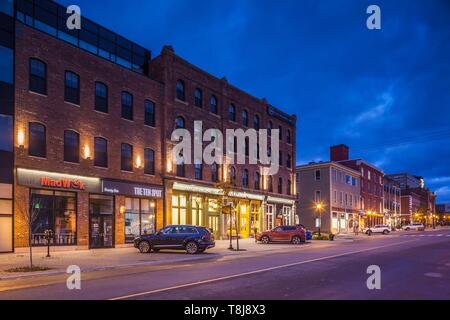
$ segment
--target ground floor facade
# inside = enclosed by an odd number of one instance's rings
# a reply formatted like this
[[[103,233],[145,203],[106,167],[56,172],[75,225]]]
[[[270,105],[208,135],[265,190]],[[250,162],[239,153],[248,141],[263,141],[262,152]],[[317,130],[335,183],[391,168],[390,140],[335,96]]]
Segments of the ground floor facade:
[[[166,181],[160,185],[154,185],[138,182],[73,175],[62,173],[16,168],[15,185],[0,185],[0,253],[12,252],[16,249],[28,247],[30,243],[35,247],[50,245],[64,250],[83,249],[112,248],[132,243],[136,236],[153,233],[167,225],[187,224],[207,227],[211,229],[217,239],[228,239],[231,233],[232,237],[248,238],[254,237],[256,232],[264,231],[282,225],[291,225],[299,222],[294,217],[295,203],[293,199],[268,196],[262,193],[235,191],[230,192],[225,203],[220,189],[197,184]]]

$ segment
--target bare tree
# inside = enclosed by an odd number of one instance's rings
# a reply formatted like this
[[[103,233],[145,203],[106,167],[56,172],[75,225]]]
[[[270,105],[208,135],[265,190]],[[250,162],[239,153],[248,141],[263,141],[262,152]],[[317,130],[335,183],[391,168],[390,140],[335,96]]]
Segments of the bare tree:
[[[22,219],[25,223],[27,227],[28,231],[29,260],[29,267],[31,272],[33,269],[33,263],[32,242],[32,227],[33,223],[38,219],[39,213],[41,209],[41,200],[35,199],[28,201],[27,197],[23,193],[19,193],[15,199],[15,206]]]

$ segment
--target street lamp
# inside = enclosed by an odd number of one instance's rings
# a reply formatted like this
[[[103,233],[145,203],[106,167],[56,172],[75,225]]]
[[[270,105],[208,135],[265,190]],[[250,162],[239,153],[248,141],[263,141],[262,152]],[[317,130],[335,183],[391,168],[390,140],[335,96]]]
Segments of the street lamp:
[[[318,232],[318,236],[321,237],[321,213],[323,208],[323,204],[321,203],[316,203],[316,204],[315,208],[318,213],[319,217]]]

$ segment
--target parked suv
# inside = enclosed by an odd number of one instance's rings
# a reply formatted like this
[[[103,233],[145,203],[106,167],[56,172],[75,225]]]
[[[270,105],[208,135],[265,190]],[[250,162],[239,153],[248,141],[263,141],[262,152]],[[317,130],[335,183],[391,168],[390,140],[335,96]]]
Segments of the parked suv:
[[[295,226],[280,226],[268,231],[256,234],[256,240],[261,242],[265,244],[272,242],[277,242],[282,241],[287,242],[291,242],[294,244],[298,244],[306,242],[306,231],[304,227],[300,225]]]
[[[214,236],[208,229],[204,227],[185,225],[177,225],[173,226],[168,226],[153,234],[138,236],[134,241],[134,246],[142,253],[157,252],[162,249],[186,250],[187,253],[192,254],[201,253],[210,248],[215,246]]]
[[[389,226],[385,225],[376,225],[373,227],[366,228],[362,231],[365,233],[370,236],[372,233],[376,233],[389,234],[391,229]]]

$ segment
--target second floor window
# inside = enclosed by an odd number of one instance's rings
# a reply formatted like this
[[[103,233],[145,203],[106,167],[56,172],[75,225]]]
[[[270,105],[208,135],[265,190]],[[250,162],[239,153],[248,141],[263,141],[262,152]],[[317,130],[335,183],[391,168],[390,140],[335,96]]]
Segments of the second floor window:
[[[229,111],[228,115],[229,113],[228,119],[231,121],[235,122],[236,120],[236,107],[232,104],[231,103],[229,107]]]
[[[30,59],[29,90],[40,94],[47,94],[47,69],[45,63],[37,59]]]
[[[291,168],[292,166],[292,159],[290,153],[289,155],[288,153],[287,160],[286,164],[288,168]]]
[[[101,112],[108,113],[108,87],[104,84],[100,82],[96,82],[95,85],[95,110]]]
[[[248,127],[248,113],[245,109],[243,112],[242,110],[242,125],[246,127]]]
[[[200,163],[196,163],[194,164],[195,178],[197,180],[201,180],[203,179],[202,172],[202,164]]]
[[[317,181],[321,180],[321,172],[320,170],[316,170],[315,173],[315,180]]]
[[[150,127],[155,127],[155,105],[152,101],[148,100],[146,100],[145,103],[145,125],[152,126]]]
[[[175,129],[181,129],[185,128],[185,121],[183,117],[180,116],[175,119]]]
[[[268,190],[269,192],[273,192],[273,180],[272,176],[269,176],[268,179]]]
[[[283,193],[283,185],[282,187],[283,183],[283,179],[280,177],[279,176],[278,183],[278,193],[281,194]]]
[[[133,148],[131,145],[127,144],[122,144],[121,147],[121,170],[130,172],[133,171]]]
[[[249,183],[249,173],[247,169],[245,169],[243,173],[242,184],[244,187],[248,187]]]
[[[201,89],[197,88],[195,91],[194,98],[194,103],[196,107],[202,108],[203,103],[202,98],[202,93]]]
[[[150,149],[145,149],[144,154],[144,158],[145,162],[144,165],[144,172],[145,174],[154,175],[155,173],[155,154],[154,150]]]
[[[260,116],[256,115],[254,117],[254,129],[258,131],[259,131],[260,127],[260,122],[259,117]]]
[[[261,181],[259,172],[255,172],[254,177],[254,187],[257,191],[258,190],[260,189]]]
[[[29,149],[28,151],[30,156],[45,158],[46,156],[46,127],[39,123],[29,123]]]
[[[289,144],[291,144],[291,132],[288,128],[286,135],[286,142]]]
[[[229,177],[230,183],[234,185],[235,183],[236,185],[236,171],[235,167],[231,166],[229,170]]]
[[[133,97],[130,93],[126,92],[122,92],[121,99],[121,114],[122,118],[129,120],[133,120]]]
[[[79,134],[76,132],[71,130],[67,130],[64,134],[64,161],[74,163],[79,163],[80,145],[79,138]]]
[[[65,75],[65,81],[64,100],[67,102],[73,103],[79,105],[80,103],[80,79],[78,75],[72,72],[66,70]]]
[[[215,96],[211,96],[210,103],[210,112],[214,114],[218,114],[218,107],[217,98]]]
[[[179,177],[185,177],[185,165],[184,156],[182,152],[181,151],[176,160],[176,175]]]
[[[94,155],[94,166],[98,167],[107,168],[108,166],[107,144],[107,140],[103,138],[97,137],[95,138]]]
[[[219,178],[218,173],[219,169],[218,171],[218,165],[217,163],[213,163],[211,166],[211,178],[212,182],[218,182]]]
[[[185,101],[185,86],[183,81],[182,80],[178,80],[176,84],[176,97],[178,100]]]
[[[292,187],[291,182],[292,181],[288,180],[287,185],[287,195],[291,195],[291,189]]]

